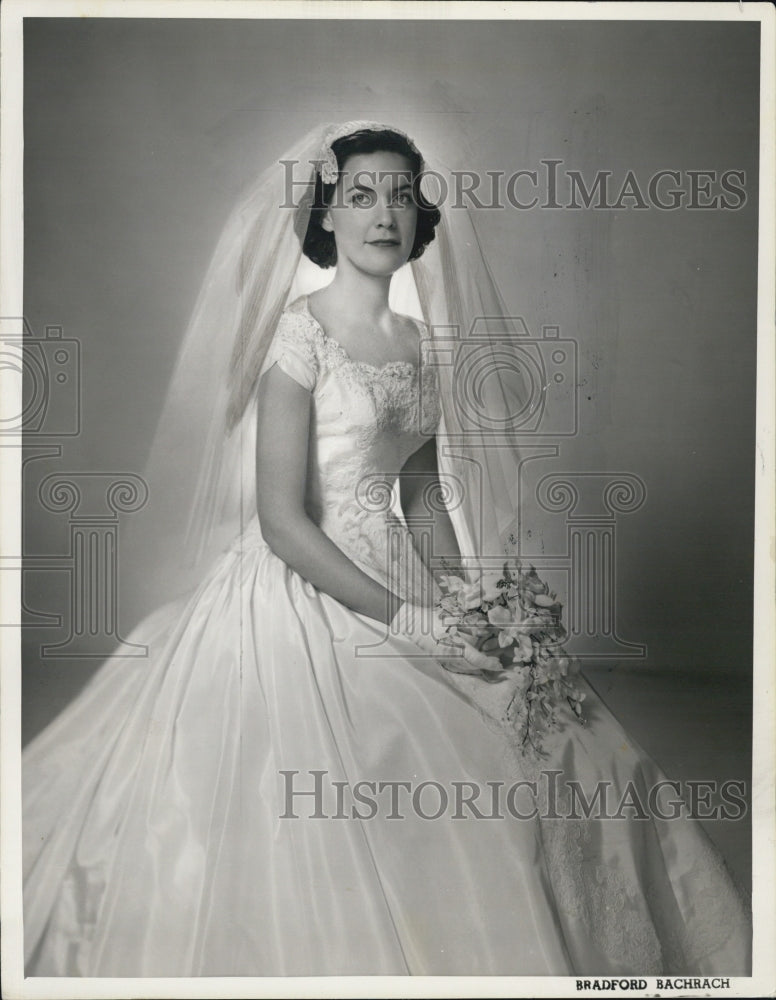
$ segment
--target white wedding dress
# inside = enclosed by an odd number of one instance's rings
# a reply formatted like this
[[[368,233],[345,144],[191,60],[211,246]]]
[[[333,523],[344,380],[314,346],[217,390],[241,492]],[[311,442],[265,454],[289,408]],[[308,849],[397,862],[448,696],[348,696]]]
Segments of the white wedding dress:
[[[502,819],[455,818],[452,806],[436,819],[422,818],[400,797],[392,820],[388,792],[374,797],[380,807],[372,818],[336,818],[335,782],[435,782],[451,791],[456,782],[512,784],[536,776],[539,764],[519,755],[507,733],[486,722],[474,703],[478,678],[453,678],[401,636],[386,638],[384,628],[317,590],[268,549],[255,517],[187,600],[163,607],[131,636],[151,646],[150,660],[109,659],[80,696],[24,751],[25,945],[28,975],[82,976],[345,975],[749,974],[751,931],[747,908],[705,832],[692,820],[515,819],[501,805]],[[314,396],[308,504],[309,515],[364,571],[385,583],[389,524],[395,537],[410,537],[399,519],[371,496],[355,498],[353,485],[398,472],[439,418],[433,369],[402,362],[377,367],[355,361],[319,327],[302,298],[284,313],[264,368],[276,363]],[[663,776],[653,761],[636,746],[584,682],[587,726],[569,718],[549,743],[544,769],[561,771],[590,788],[599,779],[645,791]],[[309,791],[318,779],[325,791],[324,818],[311,818],[313,799],[296,794],[288,819],[288,790]],[[416,572],[409,547],[399,546],[393,560],[407,558],[406,581]],[[436,812],[434,788],[421,802],[424,815]],[[418,378],[423,379],[424,413],[418,413]]]

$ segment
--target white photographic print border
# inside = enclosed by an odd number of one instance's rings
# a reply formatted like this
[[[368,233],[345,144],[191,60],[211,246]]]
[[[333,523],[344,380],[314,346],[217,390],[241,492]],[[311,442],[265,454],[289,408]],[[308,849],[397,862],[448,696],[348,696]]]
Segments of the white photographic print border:
[[[24,271],[23,182],[23,22],[25,18],[274,19],[432,20],[707,21],[760,23],[760,119],[756,454],[752,456],[756,481],[754,568],[754,679],[752,809],[753,851],[752,897],[754,924],[752,976],[719,983],[684,977],[630,977],[621,980],[604,977],[485,977],[155,978],[109,979],[24,977],[22,956],[21,797],[21,629],[0,627],[0,837],[3,991],[7,998],[218,997],[266,997],[591,996],[604,992],[642,996],[739,996],[776,995],[776,951],[772,945],[776,925],[773,794],[776,787],[776,695],[774,691],[774,537],[774,428],[776,200],[776,54],[774,9],[769,3],[519,3],[329,2],[226,0],[82,0],[5,0],[0,17],[0,317],[22,316]],[[0,560],[10,560],[19,550],[22,517],[21,437],[6,439],[0,451]],[[22,385],[19,371],[0,370],[0,393],[8,412],[21,412]],[[0,608],[20,608],[20,574],[3,571],[0,575]]]

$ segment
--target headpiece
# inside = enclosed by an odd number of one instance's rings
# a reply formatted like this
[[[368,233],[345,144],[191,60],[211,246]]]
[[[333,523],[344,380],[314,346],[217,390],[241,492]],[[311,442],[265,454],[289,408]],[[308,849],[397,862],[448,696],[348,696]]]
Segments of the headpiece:
[[[380,132],[390,131],[404,137],[410,148],[419,158],[423,165],[423,158],[413,140],[400,129],[384,124],[368,121],[350,121],[337,125],[331,126],[325,135],[319,158],[319,171],[322,181],[327,184],[334,184],[338,181],[339,171],[336,155],[332,148],[332,144],[337,140],[359,132],[369,131]]]

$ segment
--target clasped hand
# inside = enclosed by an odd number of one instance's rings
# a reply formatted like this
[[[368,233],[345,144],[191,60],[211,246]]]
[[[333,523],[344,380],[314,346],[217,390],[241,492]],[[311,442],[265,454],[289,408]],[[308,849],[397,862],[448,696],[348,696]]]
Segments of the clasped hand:
[[[404,602],[390,625],[409,638],[423,651],[440,660],[446,669],[457,673],[480,674],[484,672],[490,674],[503,672],[504,667],[497,656],[488,655],[477,648],[472,638],[444,623],[438,607],[431,608]]]

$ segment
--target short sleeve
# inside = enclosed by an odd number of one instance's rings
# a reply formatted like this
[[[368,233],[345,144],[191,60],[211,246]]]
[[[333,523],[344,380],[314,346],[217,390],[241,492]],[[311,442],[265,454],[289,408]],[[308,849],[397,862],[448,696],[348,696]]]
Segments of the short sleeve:
[[[310,392],[315,386],[319,372],[319,364],[314,333],[304,316],[294,312],[287,311],[282,314],[262,368],[265,372],[275,363],[288,375]]]

